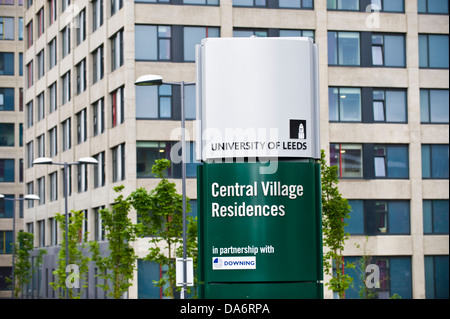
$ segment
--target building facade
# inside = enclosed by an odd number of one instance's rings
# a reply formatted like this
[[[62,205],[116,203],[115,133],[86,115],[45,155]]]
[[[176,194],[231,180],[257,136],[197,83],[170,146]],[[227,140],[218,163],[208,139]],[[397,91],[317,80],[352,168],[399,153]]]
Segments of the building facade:
[[[82,157],[93,156],[100,162],[95,166],[71,166],[69,171],[68,210],[82,210],[87,218],[83,229],[89,240],[104,240],[98,209],[111,206],[116,195],[113,186],[124,185],[126,195],[138,187],[154,188],[158,182],[150,171],[156,158],[168,158],[180,139],[180,92],[178,86],[136,87],[133,82],[143,74],[158,74],[170,82],[196,80],[194,47],[205,37],[269,36],[309,36],[319,45],[321,144],[331,164],[338,165],[341,192],[353,208],[347,229],[351,235],[344,252],[348,261],[357,262],[361,256],[370,256],[381,272],[377,298],[387,298],[396,294],[404,298],[448,298],[448,192],[449,127],[448,116],[449,68],[448,61],[448,1],[414,0],[377,1],[363,0],[344,1],[282,0],[143,0],[107,1],[32,0],[24,2],[23,77],[24,168],[23,187],[17,186],[17,194],[35,193],[41,197],[40,202],[24,204],[23,230],[35,233],[35,247],[49,247],[50,251],[62,241],[54,216],[64,210],[62,166],[52,165],[32,166],[33,160],[39,157],[50,157],[55,162],[73,162]],[[187,87],[185,93],[189,161],[187,165],[187,194],[195,211],[197,197],[195,151],[195,88]],[[133,284],[128,293],[127,298],[160,298],[160,291],[149,283],[165,272],[159,266],[139,260]],[[40,283],[30,288],[30,292],[45,298],[52,298],[47,287],[52,277],[52,267],[43,267]],[[181,192],[181,171],[179,163],[174,162],[168,173]],[[148,243],[145,238],[134,244],[139,258],[146,255]],[[358,297],[359,286],[355,284],[355,291],[346,293],[348,298]],[[325,298],[333,298],[333,293],[325,289]]]
[[[23,1],[0,1],[0,193],[10,200],[0,199],[0,297],[11,297],[11,290],[7,290],[9,285],[5,282],[5,277],[10,277],[12,270],[12,256],[13,230],[21,230],[23,223],[23,203],[20,199],[25,194],[22,186],[24,181],[23,168],[23,68],[23,10]],[[13,198],[19,200],[12,202]]]

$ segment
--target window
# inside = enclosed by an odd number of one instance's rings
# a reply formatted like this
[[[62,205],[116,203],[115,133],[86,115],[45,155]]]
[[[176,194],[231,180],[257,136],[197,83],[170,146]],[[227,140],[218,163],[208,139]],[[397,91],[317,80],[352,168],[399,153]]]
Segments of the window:
[[[103,57],[103,45],[101,45],[92,53],[93,67],[92,73],[93,75],[93,83],[95,83],[102,79],[104,74],[104,67],[103,62],[104,64]]]
[[[21,51],[19,54],[19,76],[23,76],[23,54]]]
[[[404,13],[404,0],[327,0],[327,10],[350,11],[354,11],[369,12],[373,11],[390,12],[397,12]]]
[[[15,144],[14,123],[0,123],[0,147],[13,147]]]
[[[67,169],[67,196],[71,196],[72,194],[72,166],[68,166]],[[63,167],[60,171],[61,181],[60,179],[61,184],[59,185],[64,185],[64,169]]]
[[[49,175],[50,185],[49,184],[50,192],[50,199],[49,197],[50,202],[55,201],[58,199],[58,195],[57,178],[57,172],[55,171]]]
[[[41,205],[45,204],[45,177],[42,177],[37,179],[37,194],[39,197],[40,198],[38,202],[40,206]]]
[[[105,206],[102,206],[94,208],[94,217],[95,231],[94,236],[95,234],[95,239],[96,241],[100,241],[105,240],[105,233],[104,228],[102,224],[102,220],[100,211],[103,209],[105,209]]]
[[[56,38],[54,38],[49,42],[48,46],[49,62],[49,70],[56,66],[57,62],[56,45]]]
[[[372,8],[382,12],[399,12],[403,13],[404,11],[404,0],[370,0],[372,1],[368,1],[373,5]],[[367,8],[362,8],[363,10],[367,12]],[[365,0],[360,0],[363,1]]]
[[[11,200],[6,200],[2,199],[1,201],[0,199],[0,218],[13,218],[13,210],[14,202]],[[14,197],[14,195],[4,195],[4,198],[13,199]]]
[[[111,16],[112,16],[120,10],[123,6],[123,0],[111,0]]]
[[[33,166],[34,156],[34,148],[33,141],[32,141],[26,144],[27,167],[27,168],[31,168]],[[31,192],[30,194],[32,194]]]
[[[27,48],[30,48],[32,46],[33,42],[33,21],[31,20],[26,26],[27,45]]]
[[[203,38],[212,37],[220,37],[219,32],[220,34],[219,28],[211,27],[184,27],[183,32],[184,30],[184,45],[183,43],[184,51],[184,61],[195,61],[195,45],[200,44]]]
[[[424,234],[449,234],[449,200],[423,200],[423,230]]]
[[[33,126],[34,120],[33,103],[33,101],[31,101],[26,105],[27,119],[27,128],[29,128]]]
[[[136,60],[171,60],[171,28],[172,27],[168,26],[135,25],[135,56]]]
[[[449,90],[429,89],[421,89],[420,94],[421,123],[439,123],[449,124]]]
[[[393,145],[363,144],[346,144],[330,143],[330,165],[338,166],[338,178],[363,178],[370,179],[385,178],[400,179],[409,177],[409,158],[407,145]]]
[[[14,53],[6,52],[0,52],[0,76],[3,75],[14,75]]]
[[[407,122],[407,114],[406,116],[407,109],[406,102],[407,98],[406,95],[406,91],[402,90],[391,90],[373,89],[373,117],[375,122],[405,123]]]
[[[137,178],[143,178],[156,177],[152,172],[152,167],[157,159],[170,159],[171,142],[155,142],[140,141],[136,142],[137,154]],[[171,168],[170,166],[164,174],[169,177],[173,177],[173,162]]]
[[[62,78],[62,104],[65,104],[70,101],[71,97],[71,88],[70,71],[69,71],[65,73]]]
[[[104,117],[104,112],[105,114],[104,106],[104,102],[103,98],[101,99],[100,99],[92,105],[93,123],[93,136],[101,135],[104,131],[105,124]]]
[[[36,144],[37,152],[37,157],[45,157],[45,141],[44,134],[42,134],[37,137],[37,146]]]
[[[1,88],[0,86],[0,111],[14,111],[14,88]]]
[[[357,267],[352,268],[346,267],[344,272],[353,278],[353,283],[350,288],[345,291],[345,299],[352,299],[367,298],[368,296],[361,296],[360,293],[361,287],[365,287],[365,276],[361,276],[364,272],[367,264],[374,264],[378,266],[379,272],[379,287],[370,289],[370,298],[377,299],[387,299],[395,294],[396,294],[404,299],[412,299],[412,279],[411,256],[392,257],[372,256],[367,260],[365,262],[363,256],[346,256],[345,259],[346,264],[351,263]]]
[[[113,71],[123,65],[124,61],[123,37],[123,30],[122,30],[118,32],[111,38],[111,70]]]
[[[77,88],[77,94],[79,94],[85,91],[87,87],[86,82],[86,59],[83,59],[76,65],[77,79],[76,78],[77,84],[76,82]]]
[[[49,19],[49,25],[54,24],[52,23],[56,21],[58,15],[57,10],[57,0],[50,0],[48,1]]]
[[[435,256],[424,256],[425,268],[425,291],[427,299],[449,299],[449,255],[439,256]]]
[[[93,32],[97,30],[99,27],[103,25],[103,0],[93,0],[92,3],[92,7],[93,11],[92,15],[93,21],[92,23],[93,27]]]
[[[61,31],[62,47],[61,46],[62,52],[62,58],[66,57],[70,52],[70,26],[68,25]]]
[[[86,38],[86,9],[82,9],[84,10],[81,10],[76,19],[77,23],[76,33],[77,35],[77,45],[78,45],[83,42]]]
[[[14,182],[15,166],[15,160],[13,159],[0,159],[0,182],[4,183],[13,182]]]
[[[361,115],[361,89],[357,88],[341,88],[329,87],[329,121],[355,122],[353,121],[360,122],[362,118]]]
[[[61,0],[61,12],[63,12],[69,7],[71,0]]]
[[[267,29],[242,29],[238,28],[240,29],[234,29],[233,32],[233,37],[249,37],[253,36],[262,37],[266,37],[268,36],[268,32]]]
[[[372,34],[372,65],[375,66],[398,67],[406,67],[405,42],[405,37],[401,35]]]
[[[54,84],[51,84],[48,90],[49,109],[49,113],[53,113],[56,109],[57,105],[57,93],[56,82],[52,83]]]
[[[124,87],[122,86],[116,90],[111,93],[111,101],[112,105],[111,106],[112,110],[111,115],[112,113],[112,127],[114,127],[124,122],[125,113],[124,110]]]
[[[0,17],[0,40],[14,40],[14,18],[10,17]]]
[[[23,17],[19,17],[18,20],[18,38],[21,42],[23,40],[24,32],[23,21]]]
[[[330,144],[330,166],[338,166],[338,178],[363,178],[363,159],[362,155],[363,149],[361,144]]]
[[[327,9],[330,10],[336,10],[355,11],[359,11],[359,0],[327,0]]]
[[[26,189],[28,194],[34,194],[34,183],[33,181],[26,184]],[[29,208],[33,208],[34,206],[34,200],[27,200],[27,207]]]
[[[65,151],[71,148],[71,118],[69,118],[67,119],[61,123],[62,137],[62,151]]]
[[[313,0],[233,0],[233,6],[250,7],[258,7],[279,8],[302,9],[313,9]],[[182,2],[186,4],[189,3],[194,3],[195,0],[185,0]],[[219,4],[217,3],[211,3],[214,4]]]
[[[162,118],[171,118],[172,114],[172,85],[162,85],[158,86],[136,86],[136,117],[141,119]]]
[[[57,244],[57,232],[58,228],[57,226],[57,222],[55,218],[49,218],[48,220],[50,228],[50,246],[56,246]]]
[[[56,126],[51,129],[50,129],[48,133],[49,135],[49,156],[52,157],[56,156],[57,152],[57,130]]]
[[[36,16],[36,18],[38,25],[37,33],[38,33],[37,37],[39,38],[44,32],[44,8],[42,7],[38,12]]]
[[[449,14],[448,1],[449,0],[418,0],[418,13],[437,14]]]
[[[125,144],[121,144],[111,149],[112,153],[112,159],[113,169],[112,167],[113,173],[113,182],[115,182],[120,181],[125,179]]]
[[[86,192],[88,188],[88,179],[87,164],[79,164],[81,165],[77,165],[77,185],[78,193]]]
[[[449,179],[449,145],[429,144],[422,144],[422,178],[427,179],[431,178],[436,179]]]
[[[33,60],[31,60],[26,66],[27,72],[26,76],[27,82],[27,88],[29,88],[33,86],[34,77],[33,76]],[[1,56],[1,52],[0,54]]]
[[[419,34],[419,67],[424,68],[449,68],[449,35]]]
[[[394,146],[376,145],[374,148],[374,164],[375,178],[409,178],[409,169],[408,150],[407,146]]]
[[[137,157],[137,178],[150,178],[155,177],[151,170],[157,159],[171,159],[172,164],[165,173],[166,177],[177,178],[181,178],[181,142],[171,142],[149,141],[138,141],[136,145]],[[197,176],[196,172],[198,163],[196,162],[195,147],[195,142],[186,142],[186,177],[195,177]],[[176,159],[170,157],[172,152],[175,152]]]
[[[356,66],[360,66],[360,34],[357,32],[344,32],[328,31],[328,64],[331,65]]]
[[[98,161],[98,165],[94,165],[94,188],[105,186],[106,177],[105,160],[105,152],[101,152],[93,157]]]
[[[45,105],[44,96],[44,92],[42,92],[36,97],[37,107],[37,121],[39,121],[45,118]]]
[[[310,37],[314,42],[315,36],[314,31],[312,30],[279,30],[279,36],[282,37]]]
[[[371,236],[380,235],[399,235],[410,234],[410,205],[409,201],[395,200],[349,200],[349,204],[351,207],[350,218],[345,221],[348,225],[344,229],[352,235],[367,235]]]
[[[11,254],[12,252],[13,236],[13,232],[11,231],[5,231],[1,230],[0,233],[0,255],[3,254]]]
[[[80,144],[86,141],[87,140],[87,136],[86,113],[86,109],[84,109],[82,110],[76,114],[77,120],[77,144]]]

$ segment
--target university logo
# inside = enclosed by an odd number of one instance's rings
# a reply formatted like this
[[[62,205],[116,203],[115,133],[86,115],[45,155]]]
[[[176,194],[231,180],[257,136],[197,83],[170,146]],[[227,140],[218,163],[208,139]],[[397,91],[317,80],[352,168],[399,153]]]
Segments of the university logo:
[[[306,120],[290,119],[290,138],[293,139],[306,139]]]

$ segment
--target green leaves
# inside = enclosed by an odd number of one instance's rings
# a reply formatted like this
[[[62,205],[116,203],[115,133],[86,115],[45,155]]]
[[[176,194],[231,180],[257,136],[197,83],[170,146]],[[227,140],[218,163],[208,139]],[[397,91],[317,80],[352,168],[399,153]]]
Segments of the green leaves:
[[[151,172],[161,179],[157,186],[149,192],[142,188],[138,189],[130,194],[128,198],[131,204],[136,211],[140,225],[140,237],[150,237],[151,246],[145,260],[154,262],[167,269],[164,276],[160,280],[155,283],[158,287],[164,287],[164,296],[174,298],[176,288],[175,257],[182,257],[182,238],[183,230],[182,226],[183,218],[182,209],[183,211],[182,196],[177,193],[175,184],[164,177],[164,172],[172,163],[166,159],[156,160]],[[191,217],[188,218],[187,241],[187,254],[194,258],[194,265],[196,265],[197,255],[197,222]],[[191,210],[188,198],[186,201],[186,213]],[[189,293],[190,287],[187,288]]]
[[[347,200],[343,198],[339,191],[337,184],[338,184],[337,166],[328,166],[325,157],[325,151],[321,149],[321,175],[322,197],[322,220],[323,242],[324,246],[329,249],[324,254],[323,259],[325,274],[332,276],[331,280],[327,284],[332,290],[337,292],[340,298],[343,298],[345,290],[348,289],[353,279],[348,275],[344,273],[344,263],[342,251],[343,251],[345,240],[347,240],[349,235],[343,228],[347,225],[345,220],[349,218],[350,207]],[[333,261],[335,265],[335,272],[333,272]]]

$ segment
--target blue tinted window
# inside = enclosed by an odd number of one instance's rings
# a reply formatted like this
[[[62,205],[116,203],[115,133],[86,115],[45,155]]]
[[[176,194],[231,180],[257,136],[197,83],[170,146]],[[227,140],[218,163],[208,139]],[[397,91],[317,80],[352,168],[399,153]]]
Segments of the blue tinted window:
[[[449,68],[449,39],[448,35],[419,35],[419,66],[425,68]]]
[[[408,201],[388,201],[388,222],[389,220],[388,228],[388,232],[392,234],[410,234],[410,209]]]
[[[363,201],[361,200],[349,200],[348,203],[351,207],[350,218],[346,220],[347,226],[345,226],[345,231],[351,234],[364,234],[364,216]]]
[[[403,146],[395,147],[391,146],[387,148],[387,178],[407,178],[409,175],[408,151],[407,147]]]

